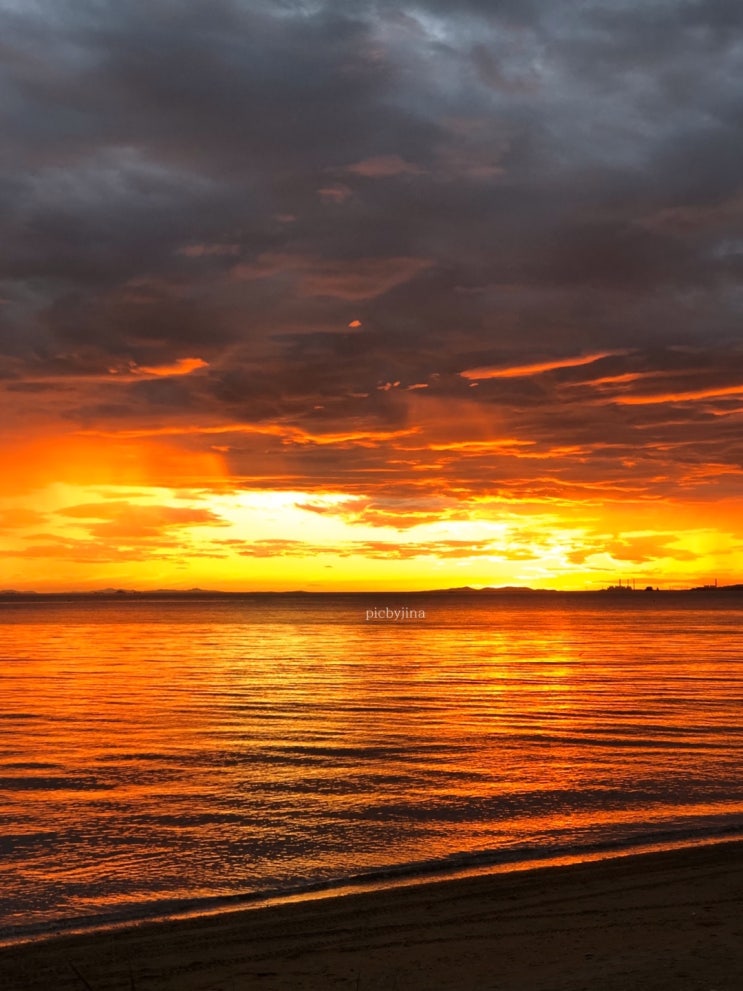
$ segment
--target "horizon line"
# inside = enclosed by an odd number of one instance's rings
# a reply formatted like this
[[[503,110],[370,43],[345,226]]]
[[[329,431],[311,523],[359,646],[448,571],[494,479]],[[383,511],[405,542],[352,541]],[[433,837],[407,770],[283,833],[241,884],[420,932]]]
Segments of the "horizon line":
[[[227,598],[256,595],[324,595],[381,595],[470,594],[494,593],[501,594],[587,594],[639,592],[667,593],[701,591],[743,591],[743,582],[724,585],[708,584],[690,586],[656,587],[649,585],[634,589],[630,586],[618,587],[614,585],[595,588],[563,589],[508,585],[504,586],[462,586],[408,589],[249,589],[231,590],[194,587],[186,589],[174,588],[138,589],[108,587],[100,589],[82,589],[76,588],[40,591],[35,589],[0,589],[0,600],[28,596],[36,598],[69,596],[100,599],[119,599],[127,597],[143,598],[168,596],[193,598],[199,596]]]

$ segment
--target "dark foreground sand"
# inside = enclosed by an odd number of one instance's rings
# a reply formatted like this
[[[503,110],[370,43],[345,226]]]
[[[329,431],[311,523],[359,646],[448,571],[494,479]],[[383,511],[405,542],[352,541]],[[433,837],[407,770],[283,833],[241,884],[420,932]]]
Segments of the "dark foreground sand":
[[[693,991],[741,991],[743,987],[743,842],[627,857],[608,861],[441,882],[246,911],[202,919],[153,924],[103,935],[61,938],[38,944],[0,950],[0,990],[10,991],[54,991],[58,989],[142,991],[228,991],[326,989],[405,991],[486,991]]]

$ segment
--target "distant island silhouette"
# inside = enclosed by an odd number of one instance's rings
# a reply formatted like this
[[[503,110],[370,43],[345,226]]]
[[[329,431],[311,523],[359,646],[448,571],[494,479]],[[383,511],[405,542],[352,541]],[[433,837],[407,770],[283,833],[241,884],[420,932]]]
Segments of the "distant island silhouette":
[[[492,586],[480,588],[465,586],[432,589],[400,590],[337,591],[296,589],[292,590],[250,590],[232,591],[195,588],[185,589],[162,589],[146,590],[115,588],[45,592],[11,589],[0,590],[0,601],[78,600],[83,601],[157,600],[168,599],[184,600],[207,599],[235,599],[256,597],[327,596],[345,597],[436,596],[523,596],[625,596],[633,594],[639,598],[651,593],[659,595],[743,593],[743,582],[729,585],[710,584],[685,588],[660,588],[648,586],[639,591],[626,584],[612,585],[599,589],[582,589],[566,590],[535,588],[524,586]]]

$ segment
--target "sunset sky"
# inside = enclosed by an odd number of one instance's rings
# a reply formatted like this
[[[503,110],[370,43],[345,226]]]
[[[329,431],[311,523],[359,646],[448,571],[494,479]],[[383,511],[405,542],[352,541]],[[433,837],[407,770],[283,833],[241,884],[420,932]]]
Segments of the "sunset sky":
[[[743,579],[743,6],[738,0],[592,0],[574,5],[525,0],[207,0],[0,0],[0,589],[190,588],[255,589],[401,589],[509,584],[582,590],[630,579],[664,588]]]

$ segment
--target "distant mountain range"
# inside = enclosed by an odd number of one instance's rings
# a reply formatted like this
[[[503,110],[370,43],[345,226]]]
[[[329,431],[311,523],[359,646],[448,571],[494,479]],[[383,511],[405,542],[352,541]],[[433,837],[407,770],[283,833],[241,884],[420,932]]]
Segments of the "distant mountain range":
[[[171,599],[222,598],[227,599],[254,596],[270,596],[323,595],[393,597],[398,596],[433,595],[601,595],[616,593],[625,594],[634,590],[627,586],[611,586],[605,589],[577,590],[536,589],[525,586],[506,586],[475,588],[469,586],[451,587],[452,588],[399,591],[348,591],[344,592],[312,591],[300,589],[285,591],[238,591],[206,590],[201,588],[144,590],[113,588],[86,591],[74,590],[63,592],[41,592],[11,589],[0,590],[0,600],[49,599],[77,599],[81,600],[100,599]],[[743,592],[743,583],[721,586],[707,585],[681,589],[654,589],[649,586],[643,591],[661,595],[685,593],[718,593]],[[638,590],[637,595],[644,594]]]

